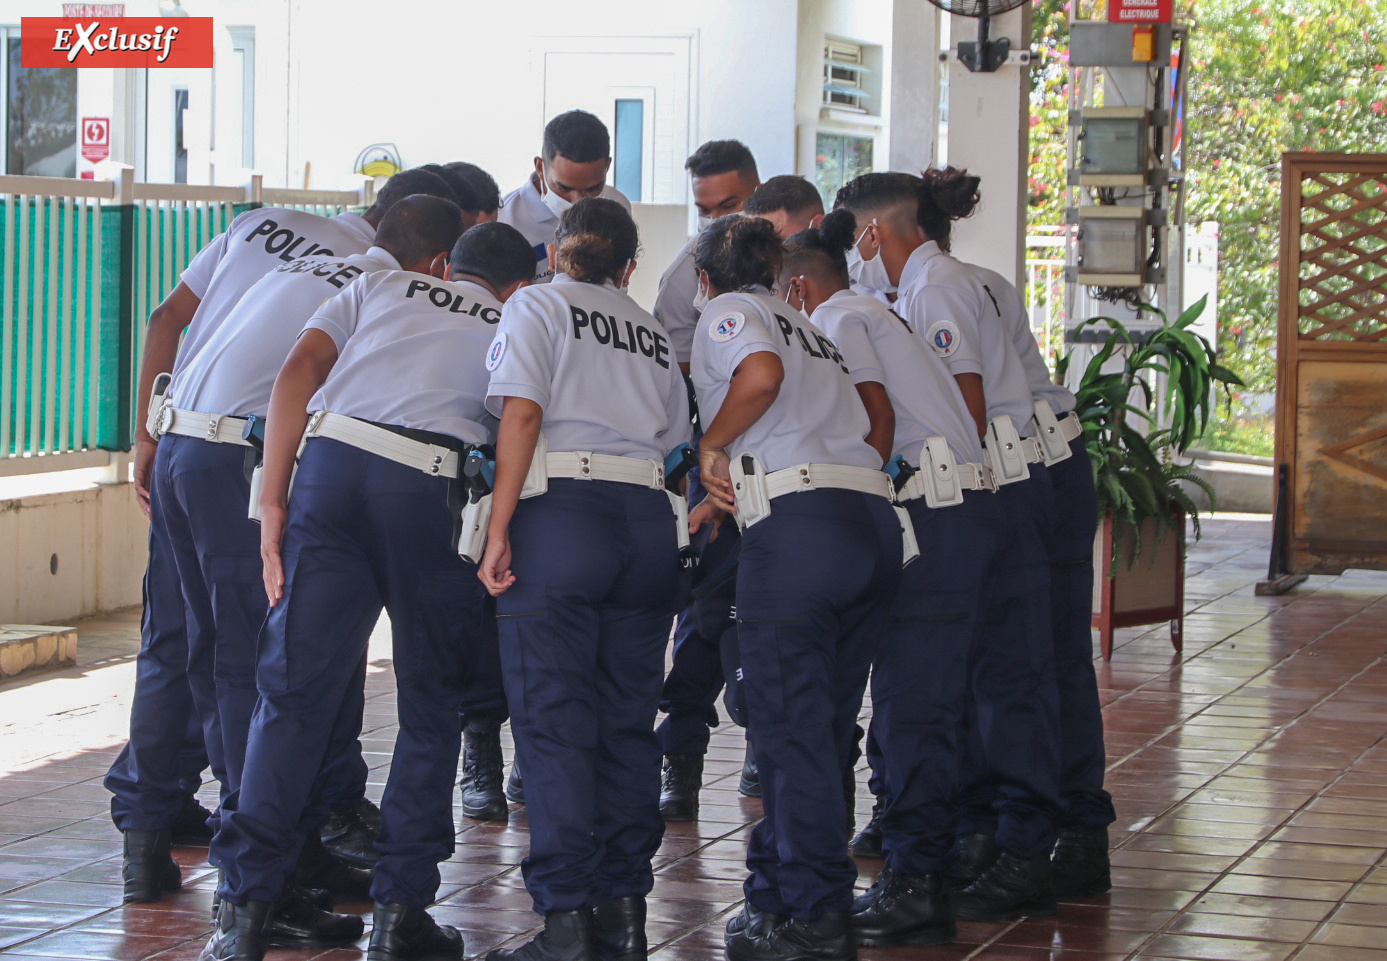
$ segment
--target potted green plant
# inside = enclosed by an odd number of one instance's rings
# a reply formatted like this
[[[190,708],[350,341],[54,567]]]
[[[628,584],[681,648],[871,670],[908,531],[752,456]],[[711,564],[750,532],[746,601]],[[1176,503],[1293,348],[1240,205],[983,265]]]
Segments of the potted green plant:
[[[1085,367],[1079,384],[1076,409],[1094,470],[1100,522],[1095,549],[1094,627],[1099,628],[1103,658],[1110,659],[1114,628],[1170,620],[1175,651],[1182,649],[1185,518],[1189,516],[1199,537],[1198,513],[1185,485],[1201,487],[1213,501],[1212,487],[1180,458],[1206,431],[1217,388],[1243,384],[1237,374],[1217,362],[1213,345],[1189,329],[1207,305],[1204,297],[1171,322],[1158,309],[1142,304],[1142,310],[1156,315],[1162,323],[1156,329],[1135,334],[1114,318],[1096,317],[1075,328],[1107,327],[1109,335]],[[1057,361],[1057,378],[1064,380],[1074,356],[1072,349]]]

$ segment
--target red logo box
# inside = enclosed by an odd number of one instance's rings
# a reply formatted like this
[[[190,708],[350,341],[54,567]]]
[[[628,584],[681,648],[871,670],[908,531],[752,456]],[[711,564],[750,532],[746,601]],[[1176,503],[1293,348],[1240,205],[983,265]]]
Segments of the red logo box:
[[[213,17],[184,17],[170,18],[122,17],[107,19],[22,17],[21,22],[21,67],[29,68],[211,68],[213,64]]]

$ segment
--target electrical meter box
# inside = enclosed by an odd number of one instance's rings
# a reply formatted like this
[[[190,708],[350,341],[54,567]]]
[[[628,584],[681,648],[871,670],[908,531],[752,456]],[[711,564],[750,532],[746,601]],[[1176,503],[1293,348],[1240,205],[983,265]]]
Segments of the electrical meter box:
[[[1082,110],[1080,120],[1078,171],[1080,185],[1104,187],[1143,187],[1148,181],[1148,110],[1138,107],[1118,107],[1114,108],[1086,108]]]
[[[1120,287],[1138,287],[1145,283],[1145,265],[1147,254],[1147,212],[1143,207],[1104,205],[1078,208],[1079,229],[1077,235],[1078,250],[1076,281],[1087,286]]]

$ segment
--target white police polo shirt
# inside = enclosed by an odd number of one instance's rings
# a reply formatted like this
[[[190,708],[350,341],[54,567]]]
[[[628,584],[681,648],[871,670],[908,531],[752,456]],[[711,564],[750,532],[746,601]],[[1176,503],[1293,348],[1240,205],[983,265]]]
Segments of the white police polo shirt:
[[[526,182],[503,197],[497,219],[517,229],[534,248],[536,259],[535,283],[546,283],[554,276],[548,262],[548,245],[554,242],[560,218],[544,203],[533,174]],[[626,196],[610,185],[605,185],[599,196],[616,201],[629,211],[631,207]]]
[[[1018,290],[1000,274],[986,267],[970,264],[992,299],[998,316],[1022,365],[1035,400],[1045,400],[1057,416],[1061,416],[1076,408],[1076,396],[1065,387],[1054,383],[1030,326],[1029,316]]]
[[[654,304],[653,315],[665,327],[673,344],[677,362],[687,365],[691,360],[692,344],[700,313],[693,305],[699,285],[694,259],[698,239],[697,235],[690,239],[661,277],[658,293]]]

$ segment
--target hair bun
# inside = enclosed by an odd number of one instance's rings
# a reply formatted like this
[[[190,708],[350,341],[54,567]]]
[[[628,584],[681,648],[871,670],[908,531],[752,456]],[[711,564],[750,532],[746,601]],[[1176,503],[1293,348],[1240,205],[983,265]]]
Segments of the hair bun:
[[[821,241],[826,248],[835,251],[846,251],[855,244],[858,234],[856,216],[847,208],[839,208],[824,216],[818,229]]]
[[[947,166],[942,168],[932,168],[923,172],[922,180],[931,200],[941,213],[951,220],[963,219],[973,215],[980,201],[980,177],[969,175],[966,169]]]

